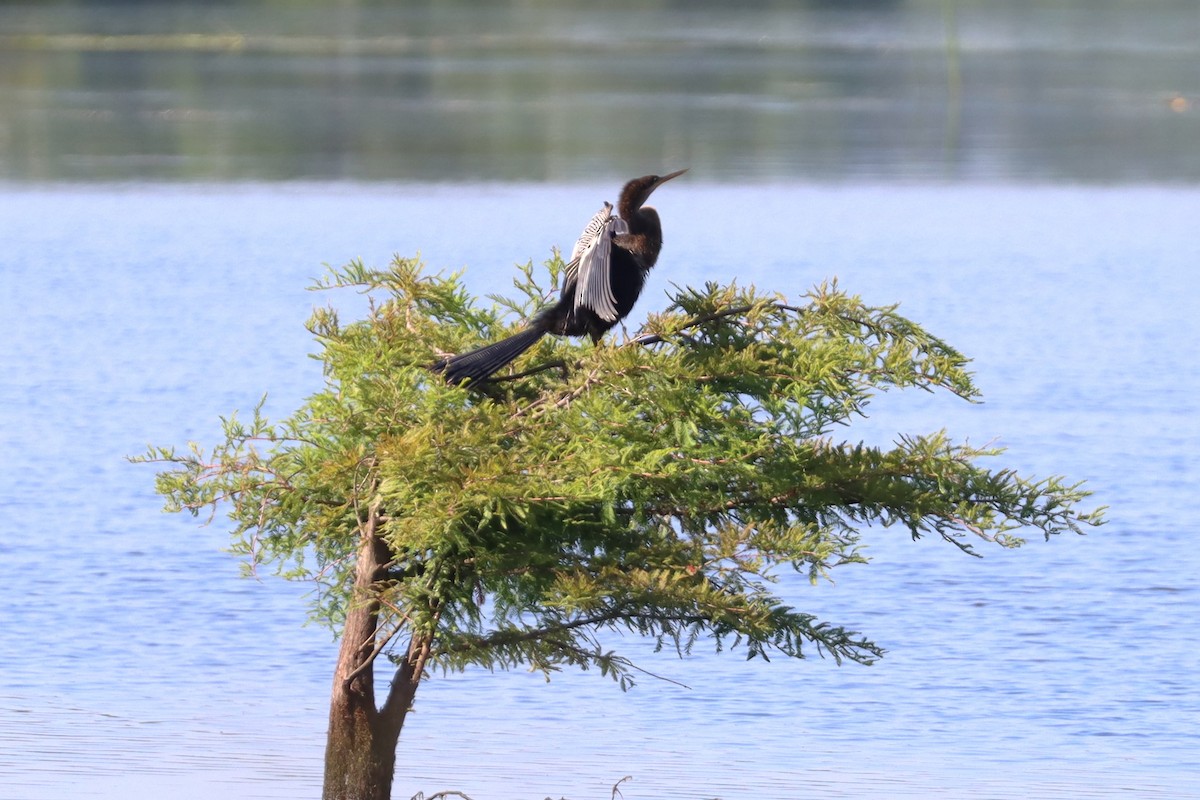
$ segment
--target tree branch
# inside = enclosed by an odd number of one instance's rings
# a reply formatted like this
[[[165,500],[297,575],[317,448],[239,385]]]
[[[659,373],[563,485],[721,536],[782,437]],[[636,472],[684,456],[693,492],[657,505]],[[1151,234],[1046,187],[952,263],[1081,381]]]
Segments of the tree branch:
[[[489,377],[486,381],[488,383],[497,383],[516,380],[525,377],[556,368],[561,370],[564,379],[568,376],[569,372],[567,363],[561,359],[557,359],[536,366],[521,372],[496,377],[496,376]]]
[[[623,610],[618,608],[590,616],[580,618],[559,624],[519,632],[506,630],[495,632],[472,641],[462,641],[441,652],[455,653],[545,639],[557,634],[589,626],[642,618],[651,618],[661,621],[684,623],[700,623],[709,621],[708,617],[696,614],[681,615],[659,614],[647,614],[634,610]],[[433,656],[439,655],[436,651]]]
[[[433,637],[428,635],[414,635],[410,640],[407,654],[395,672],[386,699],[379,712],[382,723],[397,734],[401,730],[408,711],[411,707],[417,689],[424,674],[425,668],[432,651]]]

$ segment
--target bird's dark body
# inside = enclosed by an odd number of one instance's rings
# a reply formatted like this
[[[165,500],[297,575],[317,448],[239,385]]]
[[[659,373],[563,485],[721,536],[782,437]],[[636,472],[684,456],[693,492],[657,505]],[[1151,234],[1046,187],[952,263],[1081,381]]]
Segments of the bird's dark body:
[[[649,270],[654,267],[662,246],[661,222],[656,210],[642,206],[656,187],[686,170],[664,176],[646,176],[629,181],[622,190],[618,204],[620,232],[611,232],[619,226],[605,227],[599,235],[609,236],[605,279],[612,298],[612,307],[607,310],[594,308],[579,299],[577,282],[589,280],[578,254],[568,266],[567,277],[558,302],[538,312],[525,330],[503,340],[468,353],[448,358],[433,365],[451,382],[485,380],[528,349],[547,333],[560,336],[590,336],[597,344],[605,333],[631,312],[644,287]],[[585,243],[582,236],[576,251]]]
[[[650,269],[654,266],[661,248],[662,236],[658,217],[653,209],[644,209],[636,216],[621,216],[628,221],[642,217],[638,221],[645,230],[634,232],[632,223],[630,232],[613,237],[610,254],[611,286],[618,318],[610,321],[605,319],[587,306],[574,307],[575,286],[572,280],[563,287],[559,302],[541,312],[535,317],[534,324],[542,324],[548,333],[563,336],[590,336],[596,343],[608,331],[631,312],[643,289]]]

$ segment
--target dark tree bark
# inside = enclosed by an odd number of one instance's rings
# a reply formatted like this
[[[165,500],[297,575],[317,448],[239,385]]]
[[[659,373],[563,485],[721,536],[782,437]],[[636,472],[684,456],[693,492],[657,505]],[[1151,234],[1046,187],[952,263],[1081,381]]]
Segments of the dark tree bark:
[[[384,643],[379,640],[379,605],[375,592],[376,583],[384,578],[389,556],[387,545],[375,534],[377,514],[373,509],[364,528],[356,563],[355,597],[348,612],[333,682],[325,763],[323,800],[390,800],[398,737],[422,676],[430,642],[428,637],[414,636],[410,641],[406,656],[396,671],[385,704],[377,709],[375,698],[374,661]]]

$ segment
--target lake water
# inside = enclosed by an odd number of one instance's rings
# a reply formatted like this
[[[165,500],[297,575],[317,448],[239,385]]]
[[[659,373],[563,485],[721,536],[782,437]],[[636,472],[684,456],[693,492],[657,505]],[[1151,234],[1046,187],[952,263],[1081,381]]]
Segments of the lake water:
[[[1200,7],[1192,0],[1132,4],[1118,0],[837,0],[638,2],[475,3],[451,0],[416,2],[59,2],[0,3],[0,180],[259,179],[567,181],[642,174],[669,164],[688,164],[710,180],[881,179],[1164,181],[1200,181]]]
[[[430,681],[402,738],[395,796],[451,788],[482,798],[603,797],[624,774],[626,797],[970,796],[975,797],[1187,797],[1200,785],[1198,659],[1200,429],[1195,402],[1200,190],[1179,188],[928,187],[784,185],[751,188],[676,181],[658,197],[668,241],[639,311],[660,307],[668,284],[737,279],[795,294],[829,276],[875,303],[901,301],[907,313],[971,354],[987,403],[975,407],[939,397],[889,396],[849,439],[934,430],[1010,446],[1003,462],[1037,474],[1060,472],[1089,481],[1113,522],[1091,534],[968,558],[936,541],[912,542],[895,530],[871,534],[872,565],[844,569],[834,585],[787,587],[796,604],[865,631],[890,651],[870,669],[818,661],[760,664],[704,653],[682,663],[629,642],[646,667],[692,688],[647,680],[625,696],[597,675],[471,674]],[[437,268],[469,266],[468,281],[478,293],[505,288],[513,263],[568,244],[598,199],[613,196],[613,185],[365,186],[9,186],[0,193],[3,347],[0,357],[0,557],[6,589],[0,601],[0,792],[8,798],[289,797],[317,796],[333,642],[304,619],[301,587],[239,579],[221,527],[159,513],[150,469],[122,461],[148,443],[213,442],[217,415],[248,408],[269,389],[268,410],[284,414],[319,383],[303,321],[317,297],[302,290],[322,264],[360,256],[373,263],[418,250]],[[483,236],[462,234],[513,208],[532,210]],[[728,203],[722,235],[712,233],[705,211]]]
[[[454,788],[478,800],[607,799],[619,778],[627,799],[768,797],[1200,798],[1200,548],[1200,368],[1200,235],[1200,14],[1191,0],[1137,6],[1116,2],[813,2],[800,3],[566,6],[517,3],[484,11],[459,3],[0,4],[0,456],[0,797],[11,800],[319,797],[329,681],[337,646],[322,628],[305,626],[305,587],[239,578],[222,525],[160,514],[151,470],[123,460],[151,443],[214,442],[220,416],[268,397],[267,413],[286,415],[320,384],[304,319],[323,298],[304,289],[329,264],[421,253],[433,269],[462,269],[477,295],[506,289],[516,265],[570,245],[589,214],[633,174],[692,167],[654,197],[667,229],[664,254],[631,321],[663,305],[669,285],[738,280],[794,295],[831,276],[872,303],[893,304],[974,358],[982,406],[924,394],[884,396],[846,437],[873,441],[946,427],[956,437],[1009,446],[997,465],[1087,480],[1112,522],[1092,533],[969,558],[943,543],[872,530],[869,565],[844,568],[834,584],[784,583],[795,605],[864,632],[889,652],[872,668],[818,661],[757,663],[701,651],[684,662],[623,642],[644,667],[689,687],[647,679],[626,695],[595,674],[437,676],[422,689],[401,741],[395,797]]]

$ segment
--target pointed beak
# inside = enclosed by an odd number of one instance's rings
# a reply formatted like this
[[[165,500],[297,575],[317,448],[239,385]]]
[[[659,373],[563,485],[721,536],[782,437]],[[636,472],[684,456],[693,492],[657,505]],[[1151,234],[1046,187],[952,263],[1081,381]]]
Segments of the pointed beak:
[[[659,177],[655,184],[655,188],[666,182],[687,172],[688,168],[684,168],[675,172],[670,173],[664,176]]]
[[[640,204],[646,202],[651,194],[660,186],[664,183],[689,171],[686,168],[663,176],[659,176],[644,189],[644,196]]]

